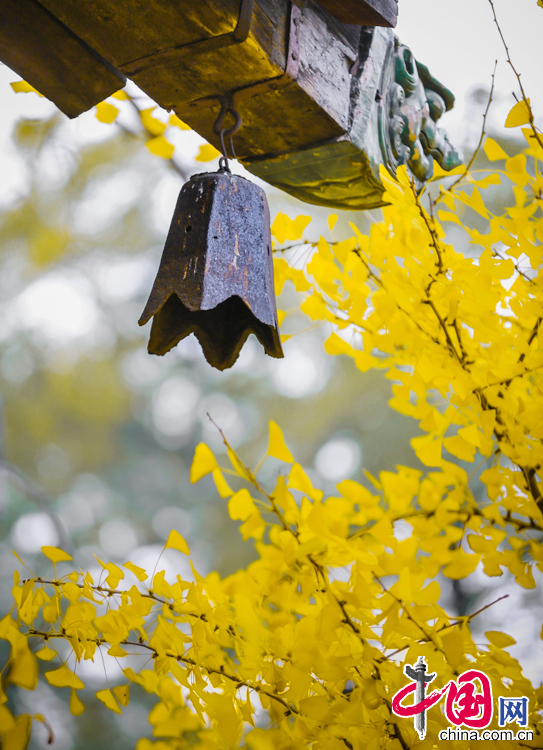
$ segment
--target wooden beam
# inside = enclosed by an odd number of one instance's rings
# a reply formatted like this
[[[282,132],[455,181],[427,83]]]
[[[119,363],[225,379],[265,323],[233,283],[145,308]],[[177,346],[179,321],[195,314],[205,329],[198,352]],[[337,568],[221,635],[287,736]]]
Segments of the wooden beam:
[[[265,154],[282,155],[310,145],[345,135],[349,123],[351,81],[349,71],[357,58],[359,28],[345,27],[314,3],[308,3],[303,10],[283,0],[283,7],[288,11],[288,26],[285,30],[286,41],[284,63],[277,76],[263,78],[255,84],[234,87],[234,103],[243,118],[244,125],[236,135],[236,153],[243,159],[260,157]],[[218,148],[220,142],[213,130],[213,124],[220,110],[219,100],[204,97],[184,102],[181,97],[172,103],[179,116]]]
[[[249,32],[245,41],[210,50],[209,40],[234,32],[239,20],[241,0],[122,0],[85,0],[41,0],[51,12],[126,75],[163,107],[171,109],[177,101],[187,102],[280,75],[285,66],[285,46],[288,3],[284,0],[255,0]]]
[[[102,58],[35,0],[1,0],[0,5],[0,54],[2,61],[45,96],[51,100],[69,117],[76,117],[123,87],[126,82],[125,77],[108,62]]]
[[[266,153],[281,154],[344,135],[347,131],[350,114],[350,69],[357,59],[360,27],[342,24],[313,0],[301,0],[302,9],[284,0],[122,0],[40,0],[68,27],[131,79],[161,106],[176,113],[207,140],[220,146],[212,127],[220,109],[219,99],[234,91],[245,125],[236,137],[236,148],[242,158],[257,157]],[[249,6],[251,11],[245,33],[235,38],[240,19]]]
[[[222,106],[242,116],[243,126],[235,135],[235,153],[248,170],[305,201],[340,208],[366,208],[381,205],[383,189],[378,172],[383,165],[393,175],[399,165],[405,165],[419,189],[432,174],[434,158],[446,170],[454,168],[462,158],[436,125],[442,111],[451,107],[455,98],[419,64],[388,28],[343,23],[338,17],[390,26],[394,24],[398,0],[141,0],[40,0],[58,18],[57,27],[64,35],[63,40],[44,32],[35,18],[11,14],[9,21],[19,36],[15,51],[32,74],[20,73],[67,112],[64,97],[77,97],[89,85],[76,65],[67,78],[51,47],[76,42],[92,58],[91,49],[125,74],[166,110],[172,110],[198,133],[219,148],[221,143],[214,126]],[[33,56],[32,39],[39,45],[40,35],[52,58]],[[3,0],[4,7],[38,7],[35,0]],[[30,39],[22,48],[20,40],[25,32]],[[225,128],[234,124],[228,117]]]

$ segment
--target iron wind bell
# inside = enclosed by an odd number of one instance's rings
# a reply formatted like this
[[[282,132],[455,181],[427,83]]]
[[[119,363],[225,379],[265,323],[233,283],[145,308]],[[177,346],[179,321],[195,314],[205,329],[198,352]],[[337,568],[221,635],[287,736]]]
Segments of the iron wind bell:
[[[148,352],[163,356],[191,333],[195,334],[209,364],[220,370],[232,367],[249,335],[254,333],[269,356],[283,358],[278,326],[274,288],[269,209],[265,193],[260,187],[242,177],[231,173],[224,141],[229,137],[232,154],[235,158],[232,137],[241,125],[241,118],[231,105],[223,104],[216,126],[223,152],[218,171],[194,175],[182,188],[177,203],[155,282],[139,323],[143,325],[153,316]],[[222,126],[228,112],[234,116],[235,124],[228,130]]]

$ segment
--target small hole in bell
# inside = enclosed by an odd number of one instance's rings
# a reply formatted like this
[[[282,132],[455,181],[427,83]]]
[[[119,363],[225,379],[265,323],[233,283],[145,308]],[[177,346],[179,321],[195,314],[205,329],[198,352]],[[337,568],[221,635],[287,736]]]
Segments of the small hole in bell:
[[[186,226],[185,231],[185,232],[189,233],[188,232],[192,230],[192,224],[191,226],[190,224]]]

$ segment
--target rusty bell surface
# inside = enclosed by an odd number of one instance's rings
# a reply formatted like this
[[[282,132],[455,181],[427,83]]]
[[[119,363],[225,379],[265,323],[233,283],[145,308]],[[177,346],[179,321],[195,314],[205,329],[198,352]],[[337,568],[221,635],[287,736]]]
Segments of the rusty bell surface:
[[[269,356],[283,358],[278,327],[273,278],[269,209],[264,191],[245,178],[221,170],[193,176],[183,187],[179,196],[156,279],[148,301],[139,322],[142,326],[153,316],[148,352],[162,356],[192,332],[198,338],[207,361],[221,371],[234,364],[247,337],[253,332]]]

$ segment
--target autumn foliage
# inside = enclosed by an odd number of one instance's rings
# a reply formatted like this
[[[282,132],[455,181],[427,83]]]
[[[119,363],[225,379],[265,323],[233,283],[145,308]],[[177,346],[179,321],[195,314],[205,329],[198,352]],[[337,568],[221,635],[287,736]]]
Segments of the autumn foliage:
[[[525,696],[529,698],[530,724],[541,746],[543,690],[530,682],[505,648],[514,641],[506,632],[488,631],[485,643],[475,643],[469,626],[474,616],[453,617],[441,608],[438,575],[461,580],[481,566],[486,576],[500,576],[508,569],[520,587],[535,588],[534,566],[543,572],[543,345],[543,292],[542,143],[534,127],[527,127],[525,152],[511,158],[489,137],[484,152],[497,168],[483,174],[464,174],[464,167],[433,202],[416,193],[402,168],[395,179],[382,172],[388,204],[367,236],[353,226],[353,237],[341,242],[304,242],[307,219],[278,216],[272,230],[278,242],[305,244],[311,256],[304,268],[292,265],[289,252],[276,249],[276,291],[288,280],[300,291],[302,311],[315,321],[327,321],[335,328],[325,344],[328,354],[351,356],[361,373],[380,367],[391,381],[393,408],[417,420],[422,432],[411,444],[425,471],[402,466],[363,481],[340,481],[336,496],[324,497],[289,451],[278,424],[271,422],[267,453],[285,466],[274,487],[265,487],[224,437],[225,455],[220,464],[206,444],[198,445],[191,471],[192,483],[210,474],[244,540],[256,543],[257,561],[223,580],[216,572],[203,577],[193,568],[193,580],[166,580],[163,570],[152,574],[128,562],[122,567],[103,561],[100,581],[69,567],[70,556],[54,547],[42,548],[52,565],[50,579],[15,577],[13,610],[0,622],[0,636],[12,645],[2,684],[33,690],[38,682],[38,661],[47,662],[44,678],[52,687],[71,690],[71,713],[83,713],[77,664],[102,650],[122,661],[136,651],[152,657],[142,669],[124,668],[124,683],[99,690],[95,697],[117,714],[127,705],[134,685],[157,697],[149,718],[155,740],[140,739],[136,750],[175,750],[188,747],[269,749],[364,750],[438,747],[438,732],[449,724],[439,707],[429,712],[427,738],[420,742],[410,719],[398,719],[391,711],[392,697],[406,682],[401,666],[425,656],[439,688],[473,666],[489,675],[495,696]],[[26,747],[32,719],[47,722],[47,716],[14,716],[0,704],[2,747],[13,750]],[[504,181],[511,185],[512,202],[501,215],[492,215],[485,205],[485,190]],[[458,253],[444,238],[447,221],[460,225],[474,246],[473,258]],[[507,125],[529,125],[531,113],[523,100],[511,113]],[[483,464],[484,499],[474,497],[469,476]],[[466,205],[486,222],[485,232],[459,217]],[[166,546],[191,554],[182,535],[173,531]],[[61,660],[55,647],[59,640],[69,642],[71,656]]]

